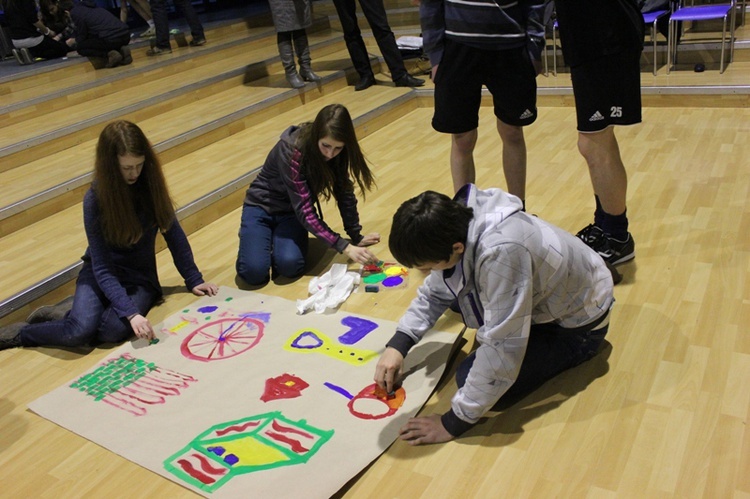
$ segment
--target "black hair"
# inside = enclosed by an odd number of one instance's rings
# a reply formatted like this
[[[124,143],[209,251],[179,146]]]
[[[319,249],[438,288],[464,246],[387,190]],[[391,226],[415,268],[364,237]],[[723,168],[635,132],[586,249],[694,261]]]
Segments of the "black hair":
[[[427,263],[441,262],[449,260],[453,252],[453,244],[458,243],[466,244],[469,224],[473,217],[473,209],[465,206],[442,194],[432,191],[426,191],[402,204],[394,215],[389,240],[389,248],[394,258],[401,264],[411,268]]]

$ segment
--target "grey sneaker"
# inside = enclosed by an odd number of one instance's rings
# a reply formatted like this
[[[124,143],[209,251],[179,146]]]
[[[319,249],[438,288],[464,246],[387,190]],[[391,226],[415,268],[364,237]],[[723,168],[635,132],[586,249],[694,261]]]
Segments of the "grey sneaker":
[[[33,57],[28,49],[29,48],[23,48],[19,49],[21,56],[26,64],[32,64],[35,62],[35,58]]]

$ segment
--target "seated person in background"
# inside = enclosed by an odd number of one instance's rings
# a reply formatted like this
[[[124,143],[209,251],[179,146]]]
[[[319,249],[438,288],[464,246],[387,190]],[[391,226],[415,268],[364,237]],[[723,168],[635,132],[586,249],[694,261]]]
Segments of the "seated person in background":
[[[74,27],[71,19],[69,13],[59,8],[58,0],[40,0],[40,13],[42,22],[52,31],[57,34],[52,38],[59,42],[65,43],[70,49],[75,49],[75,44]]]
[[[476,329],[477,348],[457,367],[456,378],[459,389],[452,399],[450,410],[442,415],[435,414],[410,419],[400,430],[400,438],[414,445],[445,442],[457,437],[473,426],[488,410],[498,410],[526,395],[559,373],[592,358],[598,351],[608,330],[609,313],[614,301],[612,276],[601,257],[573,235],[522,211],[522,200],[499,189],[480,190],[468,183],[452,198],[430,190],[403,203],[394,216],[389,241],[391,253],[399,263],[429,273],[397,327],[377,365],[374,379],[380,387],[390,392],[399,385],[406,353],[428,332],[453,301],[457,301],[466,326]]]
[[[299,277],[305,269],[309,232],[355,262],[362,264],[378,261],[375,255],[365,247],[380,242],[380,234],[374,233],[362,236],[354,187],[354,180],[363,194],[374,185],[373,176],[360,149],[351,117],[347,109],[338,103],[323,107],[313,122],[290,127],[283,132],[279,141],[270,152],[260,172],[247,191],[242,213],[239,250],[236,266],[237,274],[250,285],[261,285],[269,282],[269,270],[284,277]],[[335,198],[349,241],[332,230],[323,220],[319,202],[320,197],[328,201],[331,196]]]
[[[39,18],[36,4],[34,0],[1,0],[10,37],[14,48],[13,52],[19,64],[31,64],[35,58],[52,59],[64,57],[69,50],[68,46],[54,39],[57,34]]]
[[[84,0],[74,5],[72,0],[61,0],[60,7],[69,12],[75,26],[75,33],[78,53],[89,58],[96,69],[103,67],[111,68],[132,63],[132,57],[128,45],[130,41],[129,27],[107,10],[97,6],[94,0]]]
[[[134,334],[139,338],[154,339],[153,327],[145,315],[161,300],[162,292],[156,265],[155,240],[158,231],[164,237],[175,264],[187,287],[195,296],[214,295],[218,292],[217,286],[204,280],[195,263],[189,242],[177,219],[160,163],[150,143],[138,126],[126,121],[116,121],[106,126],[100,135],[97,147],[93,181],[83,200],[83,219],[88,244],[77,280],[71,311],[61,314],[53,310],[35,311],[26,321],[0,327],[0,350],[13,347],[54,346],[77,347],[105,342],[114,343],[124,342]],[[59,307],[70,307],[64,301]]]

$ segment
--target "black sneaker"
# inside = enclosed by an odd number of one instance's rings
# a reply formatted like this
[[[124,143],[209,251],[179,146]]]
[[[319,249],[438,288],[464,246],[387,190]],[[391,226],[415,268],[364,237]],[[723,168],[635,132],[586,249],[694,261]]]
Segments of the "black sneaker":
[[[156,46],[154,46],[146,52],[147,56],[156,56],[166,54],[171,54],[172,52],[171,46],[170,48],[164,48]]]
[[[629,261],[635,257],[634,241],[630,233],[627,234],[627,239],[623,241],[615,239],[609,236],[600,228],[593,224],[592,223],[577,233],[577,237],[599,254],[605,261],[612,265],[617,265]]]

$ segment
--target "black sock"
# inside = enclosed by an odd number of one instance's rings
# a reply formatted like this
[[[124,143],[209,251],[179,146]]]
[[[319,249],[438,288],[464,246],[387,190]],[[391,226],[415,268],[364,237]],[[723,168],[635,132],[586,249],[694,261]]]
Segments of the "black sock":
[[[596,204],[596,209],[594,219],[594,224],[604,231],[610,237],[620,241],[625,241],[628,236],[628,228],[627,209],[621,215],[613,215],[604,211],[598,196],[595,196]]]

